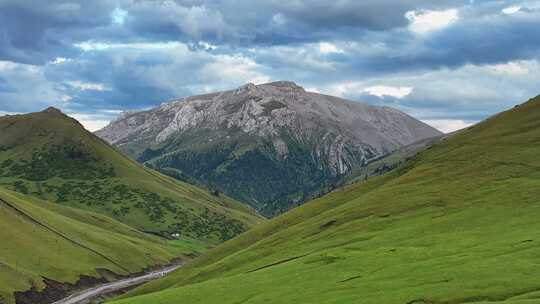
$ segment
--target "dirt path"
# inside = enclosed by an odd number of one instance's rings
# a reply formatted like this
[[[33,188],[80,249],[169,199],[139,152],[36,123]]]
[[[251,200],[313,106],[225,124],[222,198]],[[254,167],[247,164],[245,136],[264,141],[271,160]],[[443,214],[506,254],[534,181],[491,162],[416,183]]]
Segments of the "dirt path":
[[[154,271],[147,274],[136,277],[130,278],[125,279],[110,283],[105,284],[88,289],[77,293],[58,301],[57,301],[52,304],[80,304],[87,303],[91,300],[103,295],[137,285],[159,278],[175,270],[182,265],[175,265],[159,270]]]

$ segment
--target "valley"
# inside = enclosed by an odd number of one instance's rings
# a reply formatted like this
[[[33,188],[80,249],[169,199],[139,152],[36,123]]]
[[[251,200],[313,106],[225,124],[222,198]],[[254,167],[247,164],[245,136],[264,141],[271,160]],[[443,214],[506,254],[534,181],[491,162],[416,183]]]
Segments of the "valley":
[[[251,209],[217,191],[204,190],[173,179],[136,163],[85,130],[74,120],[55,109],[0,119],[1,139],[0,211],[1,220],[0,238],[14,241],[0,249],[2,268],[0,280],[11,283],[0,286],[0,296],[8,303],[81,303],[127,292],[111,304],[170,303],[176,298],[191,303],[267,303],[356,303],[358,294],[366,295],[364,302],[445,303],[477,303],[494,300],[511,303],[535,298],[537,282],[530,280],[523,288],[521,283],[524,269],[533,267],[530,254],[535,251],[534,217],[537,199],[536,161],[540,99],[536,98],[467,129],[448,135],[429,138],[404,146],[351,172],[337,189],[266,222]],[[503,269],[515,269],[516,276],[496,277],[495,260]],[[479,275],[483,278],[477,285],[465,287],[461,283]],[[200,222],[193,222],[179,210],[199,213]],[[154,270],[173,261],[185,265]],[[509,204],[518,197],[520,209]]]
[[[112,300],[112,304],[173,303],[175,298],[190,303],[285,303],[357,303],[360,293],[365,303],[393,302],[412,303],[482,303],[486,302],[523,303],[535,301],[539,283],[530,279],[524,284],[524,275],[534,270],[535,235],[534,230],[538,199],[537,148],[540,99],[536,98],[455,134],[429,138],[404,146],[388,156],[379,158],[349,174],[345,185],[270,220],[266,221],[251,209],[218,192],[201,189],[171,178],[137,164],[80,127],[77,122],[54,109],[32,114],[10,116],[0,119],[2,171],[0,193],[1,238],[14,241],[0,249],[2,264],[0,280],[11,283],[0,286],[0,295],[8,303],[77,303],[104,296],[110,292],[126,293]],[[190,227],[190,219],[175,211],[187,207],[204,221]],[[150,203],[143,213],[117,213],[115,205],[138,209]],[[151,271],[174,260],[185,266]],[[514,269],[514,275],[496,276],[502,270]],[[466,286],[462,284],[478,277],[476,285]],[[38,134],[38,141],[28,134]],[[182,225],[171,225],[176,220]]]
[[[427,1],[423,0],[330,1],[326,0],[267,1],[239,0],[0,0],[0,304],[540,304],[540,31],[540,0]]]

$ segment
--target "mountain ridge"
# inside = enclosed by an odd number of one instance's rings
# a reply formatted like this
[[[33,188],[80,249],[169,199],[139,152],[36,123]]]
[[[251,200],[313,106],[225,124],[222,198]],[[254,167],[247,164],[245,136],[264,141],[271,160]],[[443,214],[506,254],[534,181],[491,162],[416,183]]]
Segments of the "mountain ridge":
[[[90,132],[86,131],[79,122],[54,108],[48,108],[40,112],[2,117],[0,123],[0,184],[18,192],[83,209],[101,212],[144,231],[160,233],[165,236],[169,233],[178,232],[171,225],[181,219],[197,221],[204,210],[208,210],[208,215],[217,219],[236,218],[240,220],[237,224],[241,226],[253,224],[257,217],[251,214],[249,209],[225,196],[216,196],[206,191],[174,180],[141,165],[124,155]]]
[[[239,200],[247,203],[268,216],[275,215],[335,186],[341,177],[355,168],[366,165],[371,159],[378,158],[412,142],[442,134],[433,128],[393,108],[373,106],[336,97],[305,91],[301,86],[289,81],[278,81],[261,85],[247,84],[233,90],[192,96],[168,102],[150,110],[126,113],[95,134],[99,136],[142,163],[174,177],[217,189]],[[198,163],[199,167],[193,167],[192,163]]]

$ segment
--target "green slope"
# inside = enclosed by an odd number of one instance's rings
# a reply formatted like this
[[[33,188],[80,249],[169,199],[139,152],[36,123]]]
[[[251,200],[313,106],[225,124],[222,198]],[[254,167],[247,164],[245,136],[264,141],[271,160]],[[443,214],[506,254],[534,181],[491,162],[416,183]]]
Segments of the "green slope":
[[[540,96],[520,106],[500,114],[449,138],[418,154],[413,160],[388,174],[348,186],[287,213],[213,249],[187,266],[163,279],[140,287],[114,304],[139,303],[461,303],[540,303],[540,216]]]
[[[0,117],[0,185],[9,189],[63,205],[105,214],[142,231],[146,231],[168,237],[178,232],[184,240],[196,239],[208,245],[224,241],[246,230],[262,220],[252,210],[224,196],[217,196],[196,187],[174,180],[142,166],[124,156],[95,136],[83,129],[79,123],[53,108],[41,112],[23,115]]]
[[[13,192],[0,188],[0,298],[10,303],[14,303],[13,292],[24,291],[34,288],[41,291],[45,286],[42,277],[61,282],[74,283],[83,275],[99,278],[104,274],[95,269],[106,269],[115,273],[124,275],[142,270],[147,267],[159,264],[164,264],[176,257],[189,252],[185,250],[156,237],[139,232],[128,226],[102,215],[61,206]]]

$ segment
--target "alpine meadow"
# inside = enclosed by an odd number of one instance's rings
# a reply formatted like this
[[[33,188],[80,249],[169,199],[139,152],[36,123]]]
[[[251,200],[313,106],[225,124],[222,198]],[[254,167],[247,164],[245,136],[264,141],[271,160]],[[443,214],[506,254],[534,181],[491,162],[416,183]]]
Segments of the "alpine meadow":
[[[540,304],[540,55],[540,0],[435,1],[414,0],[345,1],[117,0],[0,0],[0,304],[316,304]]]

